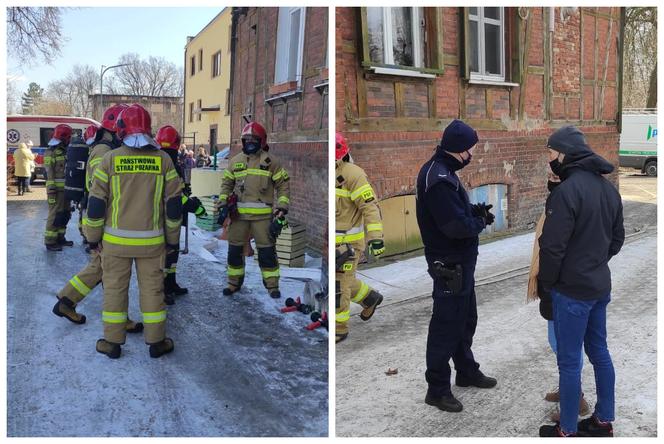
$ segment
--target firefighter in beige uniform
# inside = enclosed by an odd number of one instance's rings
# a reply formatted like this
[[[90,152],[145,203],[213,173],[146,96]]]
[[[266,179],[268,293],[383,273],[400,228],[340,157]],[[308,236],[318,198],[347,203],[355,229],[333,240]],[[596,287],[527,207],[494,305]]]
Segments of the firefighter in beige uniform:
[[[64,317],[75,324],[83,324],[87,321],[85,316],[76,312],[76,307],[102,280],[101,256],[97,250],[90,250],[91,259],[84,269],[71,278],[57,294],[58,301],[53,308],[53,313],[60,317]],[[106,110],[102,118],[101,127],[97,128],[90,126],[86,131],[86,143],[92,146],[86,167],[86,178],[85,182],[86,192],[89,192],[93,176],[96,168],[102,160],[103,156],[112,149],[118,146],[118,142],[115,136],[117,116],[128,105],[121,104],[113,106]],[[128,319],[126,329],[129,334],[143,331],[143,324]],[[84,217],[83,223],[87,223],[87,217]]]
[[[259,123],[251,122],[245,126],[241,134],[242,152],[230,159],[228,168],[224,172],[218,204],[220,211],[219,220],[221,224],[230,211],[226,202],[234,191],[237,196],[237,210],[240,216],[230,224],[228,235],[228,249],[227,270],[228,286],[222,292],[226,295],[231,295],[240,289],[244,279],[245,269],[243,249],[250,231],[255,240],[258,253],[258,260],[262,275],[264,285],[271,297],[278,299],[281,295],[279,289],[279,270],[274,237],[270,232],[273,217],[281,221],[288,211],[289,197],[289,176],[278,160],[268,152],[266,131]],[[276,209],[272,210],[276,191]]]
[[[134,104],[121,112],[117,122],[118,135],[123,145],[107,153],[95,171],[88,203],[86,234],[92,248],[97,249],[102,241],[101,254],[103,273],[104,299],[102,317],[104,328],[104,338],[97,341],[97,351],[118,359],[125,341],[128,303],[128,289],[130,284],[132,263],[136,263],[137,277],[140,295],[140,307],[143,317],[145,342],[149,345],[150,356],[156,358],[172,351],[174,347],[173,341],[165,336],[166,311],[163,294],[163,276],[164,258],[167,251],[179,248],[181,217],[181,188],[177,172],[170,158],[151,137],[151,121],[149,113],[141,105]]]
[[[65,198],[64,188],[65,182],[66,149],[70,142],[73,128],[65,124],[59,124],[54,128],[52,137],[48,143],[49,148],[44,153],[44,163],[46,171],[46,185],[48,205],[48,213],[45,234],[45,244],[48,251],[61,251],[63,246],[72,246],[74,242],[66,240],[65,235],[67,224],[70,218],[69,202]]]
[[[350,316],[350,301],[354,302],[364,307],[359,317],[366,321],[372,317],[376,308],[383,300],[383,296],[355,277],[360,254],[365,249],[365,232],[368,239],[370,253],[376,257],[385,251],[383,240],[383,230],[380,212],[376,200],[375,194],[363,170],[350,162],[349,148],[343,136],[337,132],[335,153],[336,165],[335,171],[336,177],[336,204],[335,213],[336,217],[335,242],[338,260],[336,266],[336,343],[344,340],[348,335],[348,323]]]

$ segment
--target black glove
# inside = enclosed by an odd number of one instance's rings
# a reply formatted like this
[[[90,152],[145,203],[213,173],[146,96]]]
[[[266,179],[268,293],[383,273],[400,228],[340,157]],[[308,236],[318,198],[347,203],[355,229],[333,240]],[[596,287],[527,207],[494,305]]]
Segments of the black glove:
[[[480,217],[484,220],[486,226],[491,225],[495,221],[495,217],[489,210],[493,207],[491,204],[487,205],[484,203],[477,204],[471,205],[471,213],[473,216]]]
[[[229,206],[225,205],[220,208],[219,215],[217,221],[218,225],[223,225],[223,224],[229,213],[228,207]]]
[[[551,292],[549,287],[545,286],[542,282],[538,280],[537,288],[537,292],[540,299],[539,309],[541,316],[547,320],[553,320],[553,312]]]
[[[185,183],[183,187],[183,194],[187,195],[185,196],[190,196],[192,192],[191,187],[192,186],[188,183]]]
[[[276,239],[281,233],[283,229],[284,228],[288,225],[286,219],[282,217],[283,218],[275,218],[270,225],[269,230],[270,235],[272,239]]]
[[[287,215],[288,213],[288,209],[282,208],[277,207],[274,213],[275,215],[281,212],[283,216]]]
[[[99,244],[98,242],[88,242],[88,247],[89,245],[90,250],[98,250]]]
[[[199,198],[194,196],[195,197],[190,197],[189,199],[192,203],[195,209],[195,215],[200,217],[201,216],[206,216],[207,214],[205,209],[202,204],[202,203]]]

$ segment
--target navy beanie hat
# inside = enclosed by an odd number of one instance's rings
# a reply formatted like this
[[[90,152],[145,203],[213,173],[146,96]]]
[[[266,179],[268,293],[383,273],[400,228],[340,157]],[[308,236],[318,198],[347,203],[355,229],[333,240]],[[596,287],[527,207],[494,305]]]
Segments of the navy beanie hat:
[[[460,120],[455,119],[446,127],[443,133],[439,148],[448,152],[459,153],[466,151],[478,143],[478,137],[476,131],[471,127]]]

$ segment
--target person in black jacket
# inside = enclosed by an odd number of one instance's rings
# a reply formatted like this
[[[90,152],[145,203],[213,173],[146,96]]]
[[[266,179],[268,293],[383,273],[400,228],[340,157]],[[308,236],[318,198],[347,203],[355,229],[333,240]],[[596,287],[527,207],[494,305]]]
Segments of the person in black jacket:
[[[426,357],[427,369],[425,375],[429,387],[424,402],[445,411],[458,412],[464,407],[452,394],[450,386],[451,370],[449,364],[450,357],[456,366],[456,386],[490,388],[496,385],[496,379],[485,376],[479,369],[479,364],[475,361],[471,348],[477,322],[476,298],[474,288],[474,273],[478,252],[478,235],[488,225],[493,224],[494,217],[489,210],[491,206],[470,204],[467,194],[455,172],[470,163],[472,156],[471,150],[477,144],[478,138],[475,130],[460,120],[454,120],[444,131],[441,142],[432,158],[422,166],[418,176],[416,209],[418,223],[423,241],[429,272],[433,279],[433,311],[428,333]]]
[[[615,373],[606,342],[606,309],[610,300],[611,278],[608,261],[619,252],[624,241],[624,232],[621,197],[616,188],[601,175],[613,172],[613,166],[590,149],[582,132],[574,126],[565,126],[555,131],[548,139],[548,148],[558,153],[558,162],[552,162],[552,169],[563,181],[550,194],[546,203],[546,218],[539,241],[540,250],[538,289],[543,311],[552,310],[557,347],[557,360],[559,369],[560,409],[560,424],[545,425],[540,428],[540,436],[613,436]],[[583,346],[593,366],[596,380],[597,402],[593,415],[577,424],[577,416],[581,393],[580,359]]]

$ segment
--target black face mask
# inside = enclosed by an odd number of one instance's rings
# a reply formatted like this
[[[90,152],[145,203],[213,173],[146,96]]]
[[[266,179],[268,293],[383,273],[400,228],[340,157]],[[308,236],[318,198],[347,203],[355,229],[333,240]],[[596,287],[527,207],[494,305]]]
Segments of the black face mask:
[[[551,192],[556,188],[556,187],[560,185],[561,182],[548,180],[547,183],[547,187],[550,193]]]
[[[261,145],[257,142],[243,142],[243,152],[248,155],[254,154],[259,151]]]
[[[553,173],[554,174],[559,177],[561,177],[562,171],[562,165],[557,158],[550,162],[549,161],[550,168]]]
[[[469,152],[468,153],[468,158],[464,160],[462,160],[462,164],[464,167],[466,166],[470,163],[472,158],[472,154]]]

